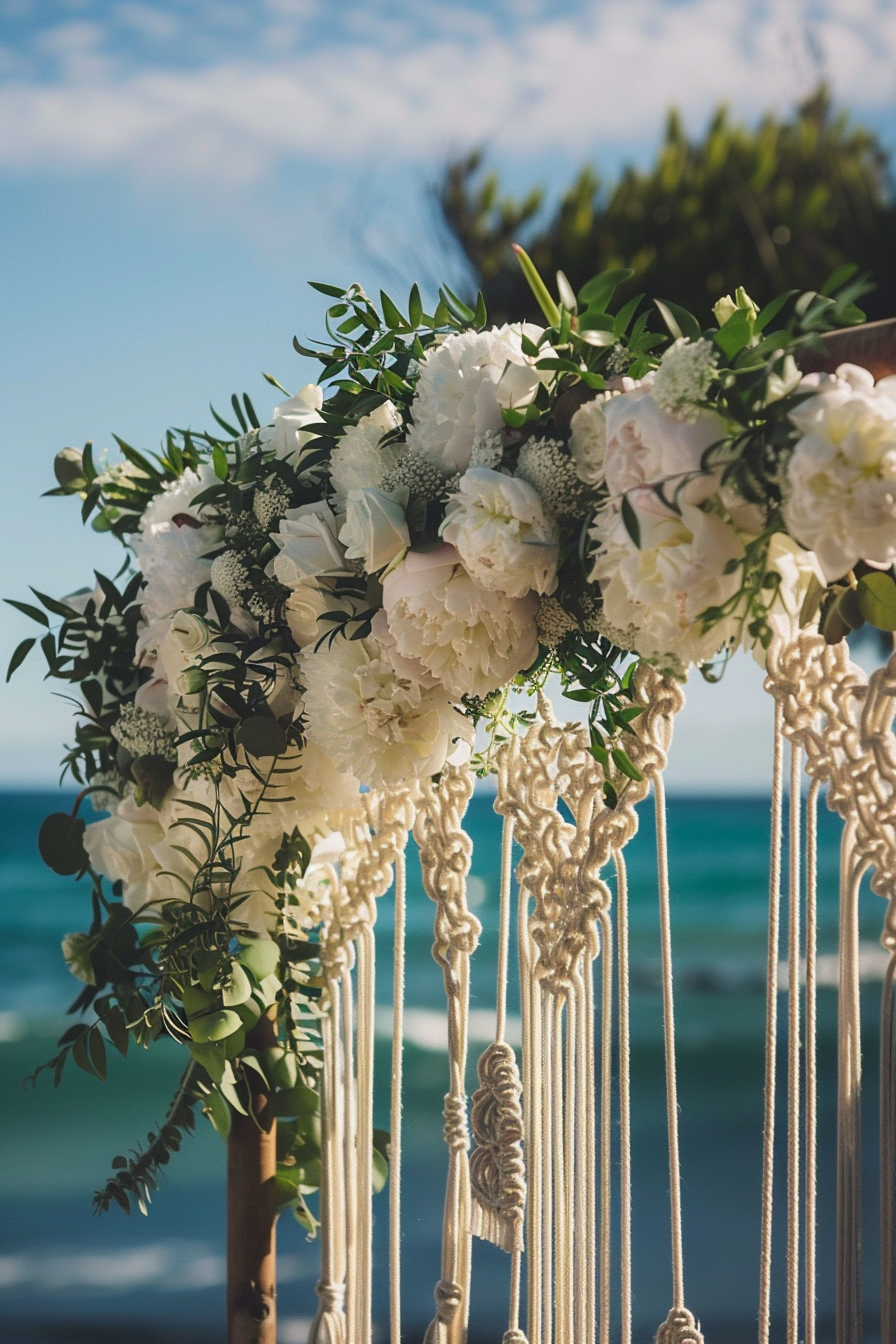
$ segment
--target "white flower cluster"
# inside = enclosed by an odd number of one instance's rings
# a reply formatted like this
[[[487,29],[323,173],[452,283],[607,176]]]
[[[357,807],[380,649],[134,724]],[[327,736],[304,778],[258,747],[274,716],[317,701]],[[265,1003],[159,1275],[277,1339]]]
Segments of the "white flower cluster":
[[[693,421],[698,417],[698,404],[704,400],[717,373],[717,355],[712,343],[702,338],[692,342],[680,337],[665,353],[653,381],[653,396],[661,409],[684,420]]]

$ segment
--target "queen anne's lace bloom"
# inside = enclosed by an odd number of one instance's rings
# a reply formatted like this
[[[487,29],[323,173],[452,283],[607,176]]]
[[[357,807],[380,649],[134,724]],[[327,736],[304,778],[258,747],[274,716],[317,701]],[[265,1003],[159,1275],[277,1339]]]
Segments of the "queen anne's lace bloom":
[[[304,654],[302,661],[307,736],[341,769],[353,771],[375,788],[414,781],[442,770],[457,738],[471,738],[471,723],[455,709],[445,688],[436,682],[421,665],[395,658],[390,650],[374,638],[358,640],[337,640],[327,649]]]
[[[231,608],[243,606],[249,583],[249,571],[244,561],[237,551],[228,550],[223,552],[212,562],[210,575],[212,586],[221,595]]]
[[[166,729],[163,721],[156,715],[139,708],[130,702],[122,705],[119,718],[112,728],[112,734],[122,747],[134,757],[156,755],[172,761],[176,760],[175,734]]]
[[[390,629],[401,655],[418,660],[455,696],[486,696],[534,662],[539,650],[534,618],[539,598],[533,593],[516,600],[485,589],[473,581],[460,562],[460,557],[454,546],[446,545],[425,553],[410,552],[383,582],[383,599]]]
[[[570,634],[579,629],[578,621],[562,607],[556,597],[548,595],[542,598],[536,613],[536,622],[540,642],[549,648],[555,648]]]
[[[253,514],[261,530],[267,533],[273,527],[274,523],[283,517],[288,509],[291,501],[290,491],[282,481],[274,480],[268,484],[259,486],[255,493],[253,504]]]
[[[665,353],[653,380],[653,396],[661,409],[681,419],[694,422],[698,415],[698,403],[704,401],[717,371],[717,353],[712,343],[702,338],[692,342],[680,337]]]
[[[834,377],[809,376],[802,384],[807,390],[816,386],[817,394],[801,404],[790,416],[802,433],[787,466],[784,513],[789,532],[817,555],[828,582],[842,577],[861,559],[873,565],[888,567],[896,561],[896,378],[888,378],[875,385],[871,374],[855,366],[841,365]]]
[[[533,438],[527,441],[520,450],[516,472],[517,477],[532,486],[549,512],[556,518],[573,518],[586,516],[593,504],[593,495],[583,482],[572,459],[558,440]]]
[[[383,477],[381,487],[384,492],[390,493],[405,488],[410,496],[426,502],[437,500],[443,496],[450,480],[447,475],[436,463],[432,462],[417,451],[409,451],[402,455]]]

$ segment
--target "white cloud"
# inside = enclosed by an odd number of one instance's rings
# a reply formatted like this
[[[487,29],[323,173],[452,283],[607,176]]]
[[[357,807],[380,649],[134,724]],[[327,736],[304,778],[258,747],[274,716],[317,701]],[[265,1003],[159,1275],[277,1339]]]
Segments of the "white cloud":
[[[227,182],[261,178],[280,158],[295,156],[341,162],[420,161],[485,140],[504,156],[585,155],[598,146],[626,146],[653,137],[665,109],[677,104],[695,126],[723,99],[744,115],[788,107],[824,74],[839,97],[860,111],[896,105],[896,9],[886,0],[764,0],[748,6],[725,0],[592,0],[572,16],[533,15],[513,23],[498,13],[478,14],[443,3],[417,11],[394,10],[358,30],[363,15],[342,11],[347,36],[300,54],[273,55],[260,24],[244,55],[218,56],[192,68],[132,63],[100,53],[97,29],[84,23],[61,25],[40,39],[62,57],[56,80],[11,79],[0,92],[0,167],[26,169],[124,168],[140,175],[205,175]],[[268,13],[300,21],[307,6],[278,1]],[[152,6],[132,3],[120,10],[146,25]],[[246,12],[234,6],[226,16],[237,25]]]

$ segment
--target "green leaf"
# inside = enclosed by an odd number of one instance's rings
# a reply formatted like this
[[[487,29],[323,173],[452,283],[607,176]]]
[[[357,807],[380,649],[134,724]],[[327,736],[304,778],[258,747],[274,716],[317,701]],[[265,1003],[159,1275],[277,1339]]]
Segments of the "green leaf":
[[[214,1083],[219,1084],[223,1079],[227,1065],[224,1048],[221,1044],[213,1042],[202,1044],[190,1042],[188,1044],[190,1053],[193,1059],[204,1068],[209,1077]]]
[[[260,715],[253,715],[242,722],[237,735],[239,743],[249,755],[258,758],[270,758],[282,755],[288,744],[286,732],[274,718]]]
[[[9,664],[6,677],[7,682],[22,663],[37,642],[36,637],[30,637],[23,640],[14,651]]]
[[[618,285],[629,279],[635,274],[631,268],[616,268],[604,272],[588,281],[580,290],[578,294],[579,305],[583,307],[591,307],[605,311],[611,300]]]
[[[475,315],[473,310],[457,296],[446,285],[439,290],[441,303],[444,303],[449,313],[464,323],[472,323]]]
[[[829,278],[820,291],[823,296],[831,296],[858,272],[859,266],[855,263],[845,263],[836,269]]]
[[[66,447],[56,454],[54,461],[54,471],[58,484],[66,493],[73,492],[81,485],[86,484],[81,452],[74,448]]]
[[[486,327],[488,319],[486,306],[483,294],[480,290],[477,294],[476,308],[473,319],[473,323],[477,328],[482,329]]]
[[[45,613],[38,608],[30,604],[13,599],[2,599],[8,604],[20,611],[46,628],[49,628],[49,620]]]
[[[389,1165],[385,1156],[374,1147],[372,1155],[372,1179],[371,1184],[373,1193],[378,1194],[384,1189],[388,1181]]]
[[[385,291],[381,290],[380,295],[384,320],[387,326],[391,330],[397,330],[407,325],[406,321],[397,307]]]
[[[791,289],[778,296],[761,309],[754,321],[754,331],[758,333],[764,330],[769,323],[774,319],[788,301],[799,290]]]
[[[612,758],[617,767],[628,777],[635,781],[640,781],[643,777],[641,773],[633,764],[624,750],[618,747],[614,747],[611,751]]]
[[[548,322],[552,326],[559,325],[561,314],[557,305],[551,296],[545,283],[531,259],[523,248],[516,243],[512,247],[525,277],[538,303]],[[469,321],[474,316],[470,313]]]
[[[112,1043],[123,1057],[127,1055],[129,1044],[129,1036],[124,1015],[118,1006],[113,1006],[106,1014],[103,1021]]]
[[[80,614],[64,603],[57,600],[31,587],[32,592],[46,609],[52,613],[66,620],[76,617]]]
[[[252,996],[252,985],[246,972],[238,962],[233,964],[229,981],[222,990],[222,1000],[224,1007],[229,1008],[245,1002]]]
[[[85,820],[58,811],[46,817],[41,825],[38,836],[38,848],[44,863],[59,875],[70,876],[81,872],[87,865],[89,860],[83,845],[83,838],[86,828]]]
[[[136,802],[149,802],[155,809],[159,808],[170,790],[174,779],[175,763],[159,755],[137,757],[131,764],[130,770],[137,786]]]
[[[226,456],[224,451],[219,444],[215,444],[212,451],[212,463],[215,474],[219,480],[224,481],[228,480],[229,468]]]
[[[220,1092],[215,1088],[210,1091],[201,1108],[203,1113],[207,1116],[215,1130],[223,1139],[227,1139],[230,1131],[232,1118],[231,1108]]]
[[[310,287],[323,294],[330,297],[343,298],[346,291],[342,288],[322,282],[318,282],[308,281]]]
[[[239,954],[238,961],[251,972],[256,978],[260,982],[270,975],[276,974],[279,967],[280,957],[280,949],[277,942],[271,939],[259,938],[245,944]]]
[[[415,328],[420,327],[423,317],[423,311],[422,302],[418,285],[414,283],[410,291],[408,303],[410,325]]]
[[[726,355],[731,358],[748,345],[752,337],[753,329],[753,320],[749,312],[744,309],[737,309],[718,331],[713,334],[713,340]]]
[[[220,1041],[240,1030],[243,1022],[235,1010],[227,1008],[207,1011],[189,1019],[189,1027],[192,1040],[200,1044]]]
[[[105,1045],[101,1031],[98,1027],[93,1027],[89,1033],[88,1042],[89,1056],[95,1072],[100,1079],[105,1081],[107,1076],[107,1059]]]
[[[622,495],[621,514],[622,521],[634,545],[640,550],[640,525],[635,511],[627,495]]]
[[[299,1082],[294,1088],[275,1091],[271,1097],[271,1102],[274,1113],[279,1117],[311,1116],[315,1114],[319,1108],[319,1096],[313,1089]]]
[[[686,338],[693,341],[700,339],[701,329],[697,319],[684,307],[667,300],[661,304],[658,300],[656,307],[660,308],[668,325],[666,314],[671,314],[682,335]]]
[[[88,1050],[88,1031],[86,1027],[81,1035],[75,1040],[71,1051],[73,1060],[79,1068],[92,1076],[96,1076],[96,1071],[91,1060]]]
[[[896,631],[896,581],[891,573],[877,571],[863,576],[858,582],[857,591],[859,608],[866,621],[884,631]]]

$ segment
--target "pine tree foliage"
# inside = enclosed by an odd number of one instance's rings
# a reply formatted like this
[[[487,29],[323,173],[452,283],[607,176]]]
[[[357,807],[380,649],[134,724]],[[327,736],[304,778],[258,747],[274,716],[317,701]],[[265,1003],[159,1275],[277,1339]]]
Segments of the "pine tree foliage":
[[[870,319],[896,314],[896,274],[891,263],[896,245],[896,214],[887,154],[874,133],[834,107],[823,85],[786,120],[768,114],[754,130],[734,122],[725,108],[718,109],[702,139],[689,140],[677,112],[670,113],[656,161],[646,172],[628,167],[615,185],[606,189],[592,168],[584,166],[548,221],[530,233],[526,247],[541,274],[563,270],[576,290],[596,272],[630,266],[636,274],[619,291],[619,302],[645,290],[702,313],[722,295],[742,284],[760,306],[787,288],[820,289],[829,274],[844,262],[856,262],[879,286],[866,305]],[[518,201],[502,195],[496,172],[483,173],[482,155],[477,152],[448,165],[438,195],[447,226],[467,258],[494,321],[538,318],[537,305],[508,245],[539,215],[545,196],[536,188]]]

